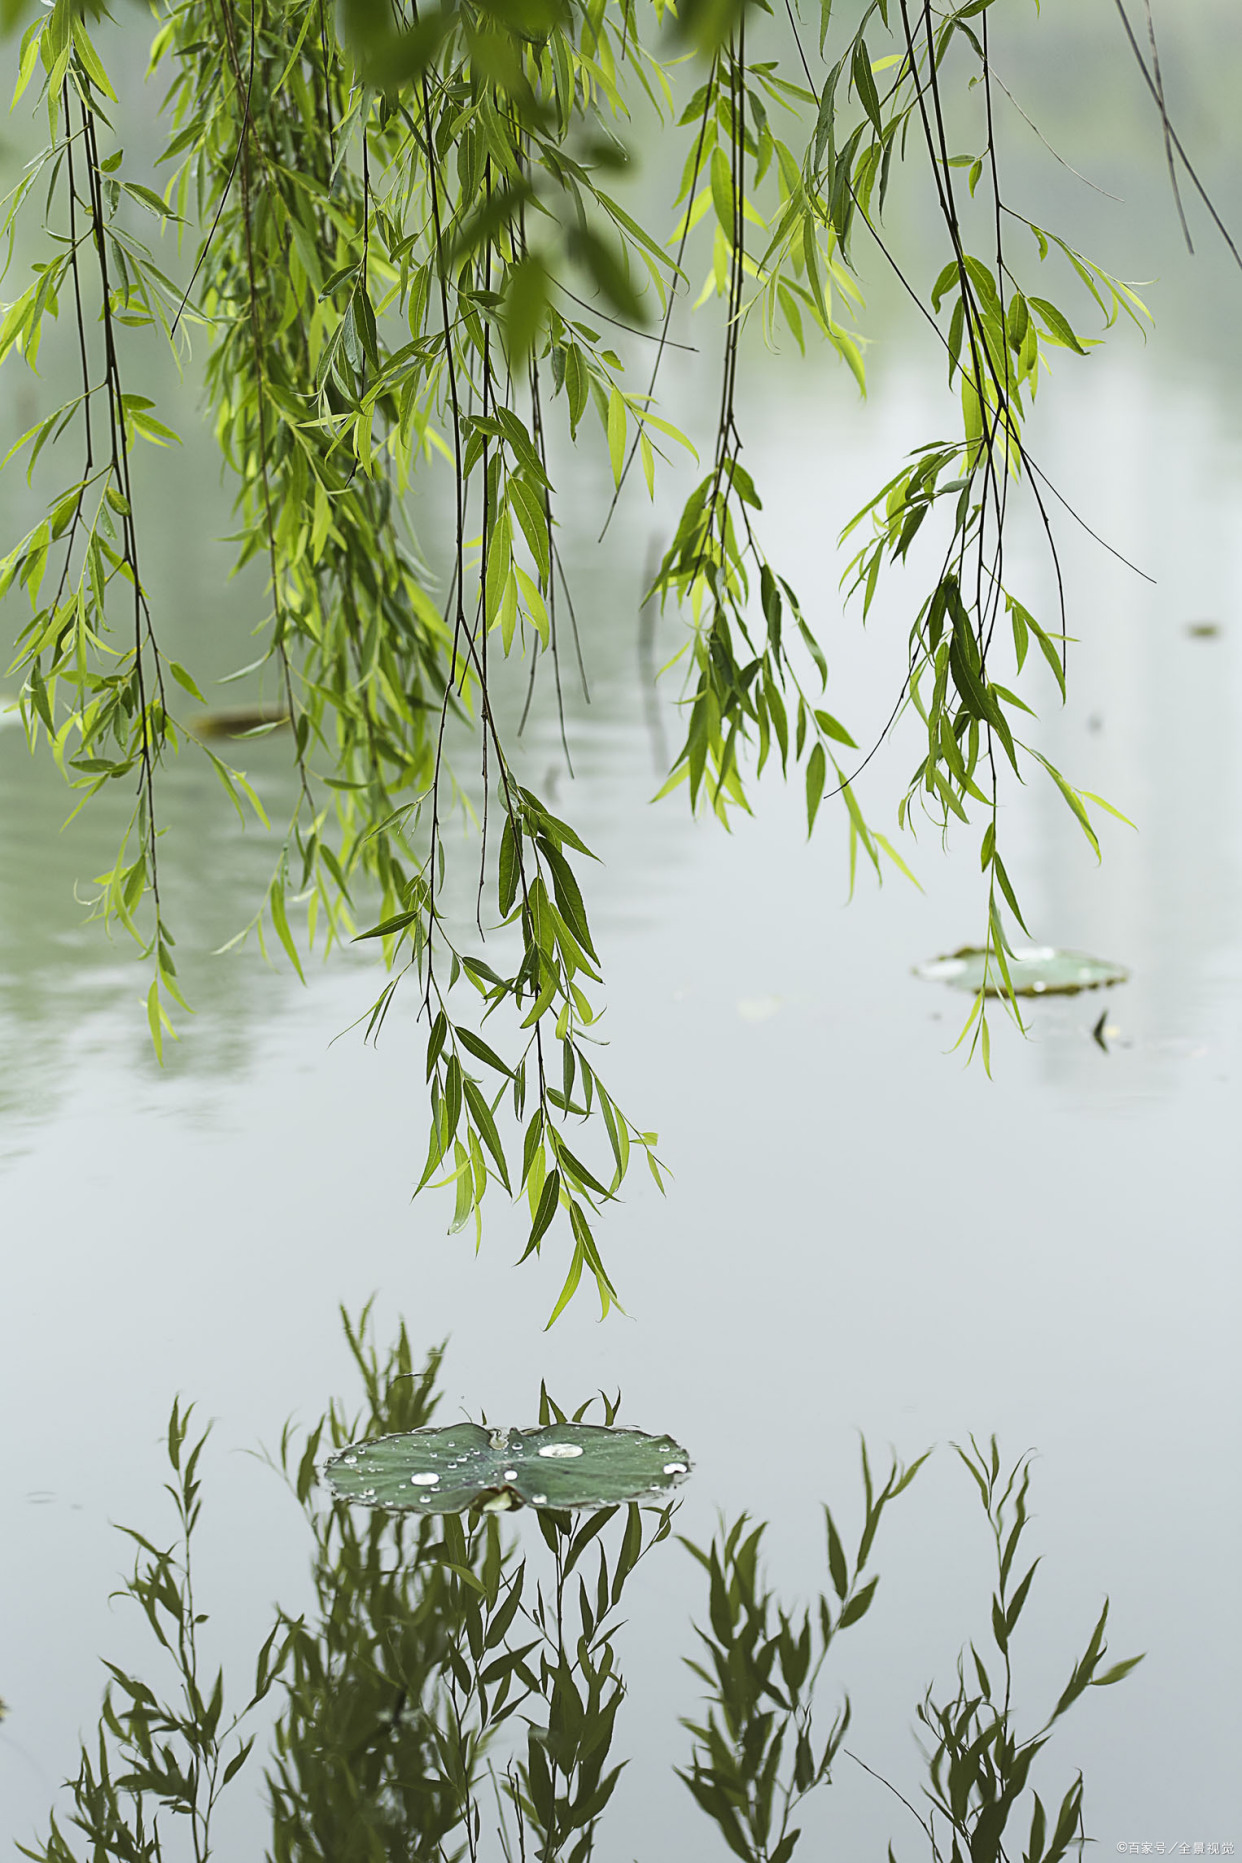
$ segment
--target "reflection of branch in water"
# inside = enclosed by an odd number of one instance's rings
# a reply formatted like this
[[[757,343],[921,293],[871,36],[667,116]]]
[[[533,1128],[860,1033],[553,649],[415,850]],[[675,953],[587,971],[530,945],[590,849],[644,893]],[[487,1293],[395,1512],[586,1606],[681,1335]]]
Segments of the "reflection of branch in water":
[[[710,1632],[695,1626],[711,1665],[688,1664],[708,1685],[706,1718],[684,1722],[694,1738],[689,1770],[677,1772],[699,1806],[716,1823],[731,1852],[756,1863],[790,1858],[801,1832],[791,1821],[810,1792],[831,1780],[832,1768],[851,1720],[851,1704],[846,1694],[817,1752],[814,1732],[817,1686],[835,1638],[867,1615],[880,1580],[866,1571],[884,1511],[911,1483],[931,1451],[905,1469],[895,1456],[883,1488],[877,1494],[864,1441],[862,1455],[865,1516],[857,1551],[851,1561],[830,1509],[825,1507],[828,1571],[833,1589],[800,1615],[786,1611],[765,1584],[759,1555],[764,1523],[752,1527],[744,1514],[705,1549],[683,1542],[708,1573]]]
[[[935,1850],[935,1840],[933,1830],[907,1797],[891,1782],[869,1765],[850,1749],[843,1748],[843,1753],[900,1801],[922,1827]]]
[[[969,1451],[953,1446],[977,1488],[994,1545],[996,1572],[991,1602],[992,1649],[985,1649],[987,1664],[973,1641],[958,1657],[955,1693],[937,1702],[930,1686],[916,1714],[934,1744],[923,1749],[929,1775],[922,1792],[930,1808],[927,1820],[891,1782],[855,1754],[848,1755],[906,1806],[927,1834],[935,1863],[947,1857],[937,1830],[945,1826],[952,1834],[952,1857],[970,1856],[977,1863],[1002,1863],[1024,1839],[1015,1831],[1004,1841],[1020,1810],[1029,1806],[1030,1836],[1022,1854],[1041,1863],[1058,1863],[1072,1852],[1081,1860],[1088,1839],[1083,1816],[1083,1775],[1076,1773],[1057,1808],[1047,1808],[1028,1784],[1032,1764],[1047,1744],[1054,1726],[1091,1687],[1109,1686],[1123,1679],[1143,1658],[1133,1657],[1105,1667],[1108,1600],[1104,1604],[1085,1649],[1047,1718],[1023,1738],[1016,1728],[1013,1652],[1014,1635],[1041,1560],[1038,1556],[1018,1578],[1020,1542],[1031,1520],[1027,1505],[1033,1452],[1026,1452],[1006,1473],[995,1436],[984,1448],[971,1436]]]
[[[656,681],[655,638],[659,609],[650,592],[663,554],[657,537],[651,537],[643,574],[643,596],[638,613],[637,654],[640,692],[642,696],[644,720],[649,737],[655,774],[663,781],[668,772],[670,756]]]
[[[184,1833],[197,1863],[208,1863],[215,1801],[245,1766],[255,1737],[239,1727],[272,1687],[283,1695],[266,1772],[274,1863],[476,1863],[501,1853],[508,1863],[587,1863],[623,1766],[610,1762],[615,1720],[627,1690],[615,1660],[623,1592],[636,1564],[671,1533],[673,1508],[534,1509],[526,1542],[503,1534],[496,1513],[426,1515],[322,1503],[315,1473],[329,1449],[425,1427],[436,1406],[437,1352],[418,1370],[404,1326],[387,1354],[375,1350],[366,1312],[345,1330],[366,1398],[360,1416],[335,1403],[305,1438],[287,1428],[274,1462],[305,1511],[313,1542],[311,1607],[296,1618],[281,1611],[259,1658],[253,1698],[239,1713],[226,1712],[224,1681],[206,1674],[195,1641],[204,1617],[192,1591],[190,1548],[200,1509],[202,1439],[189,1439],[190,1413],[175,1406],[168,1441],[180,1535],[168,1553],[137,1534],[138,1562],[121,1592],[146,1613],[166,1672],[139,1677],[114,1667],[97,1736],[83,1744],[67,1827],[81,1831],[92,1854],[149,1863],[155,1812]],[[869,1613],[879,1581],[869,1568],[881,1517],[925,1461],[893,1466],[878,1489],[863,1445],[863,1519],[853,1552],[826,1508],[828,1589],[807,1609],[788,1610],[767,1586],[759,1549],[766,1527],[742,1516],[704,1549],[682,1541],[707,1574],[706,1620],[691,1669],[707,1688],[682,1781],[743,1863],[789,1863],[802,1832],[790,1821],[809,1792],[828,1779],[851,1717],[844,1697],[828,1730],[813,1730],[816,1685],[833,1639]],[[1049,1817],[1025,1780],[1055,1721],[1089,1688],[1118,1681],[1134,1660],[1104,1668],[1107,1605],[1048,1720],[1023,1740],[1012,1730],[1010,1644],[1039,1560],[1019,1578],[1016,1554],[1027,1524],[1028,1456],[1005,1475],[995,1441],[982,1451],[973,1441],[964,1461],[982,1500],[997,1559],[988,1674],[973,1643],[957,1669],[957,1693],[938,1703],[928,1691],[917,1716],[931,1736],[928,1820],[864,1759],[849,1757],[903,1800],[942,1860],[940,1826],[952,1828],[954,1853],[993,1863],[1016,1853],[1014,1818],[1024,1805],[1032,1830],[1026,1854],[1054,1863],[1083,1850],[1081,1776]],[[79,1853],[54,1821],[34,1863],[79,1863]],[[568,1421],[544,1390],[538,1424]],[[483,1798],[489,1784],[496,1800],[484,1826]]]

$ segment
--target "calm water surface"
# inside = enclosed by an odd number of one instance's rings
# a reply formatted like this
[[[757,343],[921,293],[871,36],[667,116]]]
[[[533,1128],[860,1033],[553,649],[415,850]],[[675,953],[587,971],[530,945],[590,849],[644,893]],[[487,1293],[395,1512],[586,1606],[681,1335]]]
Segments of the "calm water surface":
[[[423,1346],[448,1336],[443,1414],[533,1422],[541,1377],[567,1402],[620,1385],[626,1420],[676,1434],[697,1462],[679,1525],[702,1540],[721,1509],[769,1519],[773,1582],[794,1597],[824,1584],[819,1501],[855,1517],[857,1435],[907,1456],[942,1446],[884,1531],[879,1599],[829,1680],[855,1697],[854,1747],[908,1792],[920,1784],[912,1712],[930,1679],[948,1683],[959,1646],[986,1631],[988,1544],[950,1442],[995,1431],[1009,1456],[1037,1447],[1034,1537],[1046,1560],[1028,1616],[1023,1697],[1034,1712],[1054,1697],[1108,1593],[1114,1655],[1149,1652],[1131,1680],[1086,1702],[1065,1733],[1056,1776],[1083,1768],[1089,1830],[1108,1851],[1130,1842],[1242,1842],[1237,1691],[1239,1084],[1242,1079],[1242,732],[1242,424],[1228,339],[1241,287],[1214,258],[1179,259],[1153,166],[1138,163],[1109,257],[1130,275],[1164,271],[1154,340],[1072,366],[1036,426],[1041,463],[1096,531],[1155,579],[1144,582],[1061,518],[1075,652],[1070,706],[1048,711],[1038,741],[1078,781],[1124,808],[1139,831],[1109,825],[1100,869],[1050,788],[1010,788],[1007,827],[1034,937],[1124,961],[1133,981],[1108,996],[1035,1004],[1027,1042],[995,1023],[994,1082],[951,1052],[964,1000],[911,976],[915,963],[976,937],[983,923],[973,847],[924,837],[910,855],[925,891],[895,879],[848,902],[842,825],[806,845],[799,796],[766,779],[733,835],[686,820],[679,799],[648,808],[672,695],[651,701],[636,618],[642,567],[661,520],[636,504],[602,551],[587,544],[604,480],[581,484],[577,574],[594,702],[570,696],[571,783],[547,706],[529,726],[524,761],[602,856],[594,917],[608,976],[609,1085],[660,1141],[675,1178],[664,1201],[638,1179],[603,1231],[629,1317],[596,1324],[585,1298],[545,1337],[556,1266],[513,1268],[523,1229],[495,1206],[479,1258],[432,1198],[409,1204],[424,1145],[421,1047],[409,995],[374,1052],[346,1030],[380,987],[371,959],[348,953],[300,984],[249,947],[209,956],[252,912],[275,850],[238,826],[214,780],[188,764],[170,776],[168,873],[195,1016],[163,1074],[147,1052],[140,971],[83,922],[73,895],[104,862],[107,834],[83,822],[59,837],[65,796],[12,727],[0,731],[0,1185],[7,1259],[0,1329],[5,1524],[0,1553],[0,1842],[38,1831],[99,1699],[99,1657],[136,1658],[142,1640],[107,1598],[125,1558],[113,1522],[161,1535],[162,1430],[175,1391],[214,1419],[200,1585],[223,1657],[245,1675],[275,1599],[300,1607],[308,1552],[300,1513],[250,1451],[352,1387],[336,1310],[376,1295],[381,1339],[402,1315]],[[745,423],[771,549],[824,627],[840,709],[861,741],[888,715],[908,619],[896,585],[867,626],[839,615],[834,533],[908,448],[949,425],[937,369],[880,290],[869,405],[841,374],[762,364]],[[611,1860],[724,1854],[675,1778],[698,1685],[681,1666],[702,1601],[692,1561],[672,1545],[636,1579],[624,1652],[632,1696],[620,1743],[632,1756],[600,1852]],[[166,542],[153,576],[179,652],[222,672],[261,600],[253,586],[220,587],[227,513],[201,453],[191,494],[151,478]],[[808,1821],[808,1856],[920,1855],[898,1805],[845,1766]],[[883,818],[918,753],[902,733],[868,769],[863,800]],[[261,1855],[264,1821],[256,1789],[228,1812],[220,1855]],[[1017,531],[1014,572],[1047,607],[1052,586],[1035,531]],[[285,778],[276,741],[245,748],[277,811]],[[1106,1007],[1107,1052],[1091,1038]]]

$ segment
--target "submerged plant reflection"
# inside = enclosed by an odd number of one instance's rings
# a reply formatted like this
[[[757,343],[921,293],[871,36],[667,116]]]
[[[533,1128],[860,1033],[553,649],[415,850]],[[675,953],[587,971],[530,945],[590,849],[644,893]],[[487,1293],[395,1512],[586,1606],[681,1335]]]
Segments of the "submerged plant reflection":
[[[829,1572],[835,1599],[820,1595],[815,1611],[804,1609],[797,1623],[764,1588],[758,1557],[765,1525],[753,1526],[743,1515],[706,1550],[682,1541],[708,1574],[710,1632],[698,1630],[710,1667],[690,1659],[689,1666],[710,1688],[707,1720],[684,1722],[694,1738],[690,1770],[678,1773],[701,1808],[715,1821],[733,1854],[760,1863],[786,1863],[802,1835],[791,1819],[801,1801],[818,1785],[828,1780],[851,1717],[846,1696],[817,1755],[812,1728],[815,1688],[836,1635],[864,1618],[877,1591],[878,1576],[864,1577],[885,1507],[908,1487],[927,1458],[926,1452],[906,1469],[894,1458],[885,1486],[876,1494],[865,1444],[862,1453],[865,1505],[863,1530],[851,1564],[830,1508],[824,1506]]]
[[[169,1551],[127,1528],[138,1553],[122,1593],[140,1606],[163,1658],[160,1683],[112,1665],[95,1738],[82,1746],[67,1817],[52,1817],[45,1840],[21,1853],[42,1863],[157,1863],[173,1853],[207,1863],[218,1799],[247,1768],[260,1730],[245,1725],[269,1696],[278,1702],[265,1777],[271,1827],[266,1863],[477,1863],[485,1854],[516,1863],[587,1863],[624,1765],[613,1745],[626,1686],[618,1665],[619,1606],[635,1567],[670,1536],[677,1503],[533,1513],[544,1545],[525,1548],[492,1510],[436,1515],[323,1505],[316,1474],[324,1456],[355,1439],[424,1427],[436,1409],[437,1350],[417,1369],[406,1330],[381,1354],[365,1313],[344,1328],[365,1396],[357,1415],[336,1402],[305,1436],[287,1428],[274,1461],[303,1508],[312,1538],[313,1608],[298,1616],[280,1612],[258,1655],[254,1684],[240,1709],[227,1708],[224,1675],[205,1671],[199,1644],[208,1618],[194,1592],[192,1550],[200,1513],[199,1463],[208,1432],[192,1437],[192,1410],[174,1404],[167,1444],[178,1533]],[[787,1609],[767,1586],[760,1555],[765,1526],[741,1516],[704,1547],[681,1540],[706,1574],[706,1625],[688,1665],[708,1690],[705,1707],[685,1721],[692,1749],[677,1773],[730,1852],[750,1863],[788,1863],[801,1839],[800,1807],[843,1755],[874,1772],[844,1745],[851,1709],[843,1694],[826,1733],[814,1731],[817,1690],[834,1640],[869,1613],[880,1580],[870,1566],[882,1517],[927,1460],[893,1464],[878,1491],[863,1446],[863,1526],[852,1557],[832,1512],[825,1506],[827,1589],[810,1608]],[[1121,1680],[1138,1658],[1104,1668],[1107,1605],[1047,1722],[1026,1738],[1014,1731],[1011,1643],[1039,1562],[1014,1579],[1028,1517],[1029,1458],[1004,1475],[996,1441],[959,1454],[977,1484],[996,1548],[997,1582],[990,1606],[995,1659],[970,1644],[948,1698],[930,1689],[915,1712],[931,1740],[921,1810],[886,1779],[918,1823],[920,1851],[938,1863],[1002,1863],[1020,1851],[1025,1863],[1057,1863],[1087,1843],[1079,1774],[1052,1815],[1028,1785],[1032,1765],[1058,1721],[1087,1689]],[[544,1389],[540,1425],[567,1420]],[[609,1426],[618,1405],[601,1398]]]
[[[313,1494],[321,1448],[422,1427],[435,1409],[436,1355],[415,1375],[405,1328],[387,1361],[380,1360],[366,1330],[346,1322],[348,1339],[364,1383],[368,1411],[351,1419],[335,1404],[296,1457],[287,1435],[280,1458],[308,1515],[314,1542],[315,1621],[283,1619],[288,1641],[287,1702],[277,1727],[268,1782],[273,1808],[273,1863],[478,1856],[487,1802],[494,1800],[498,1839],[505,1851],[545,1859],[586,1857],[622,1768],[611,1760],[614,1725],[625,1691],[616,1662],[617,1606],[638,1560],[669,1535],[673,1508],[605,1507],[581,1516],[544,1508],[537,1515],[551,1570],[528,1581],[529,1565],[492,1511],[425,1519],[403,1512],[319,1508]],[[541,1395],[540,1424],[565,1420],[546,1390]],[[501,1732],[516,1716],[523,1732],[502,1744]],[[612,1423],[617,1407],[605,1402],[605,1421]]]

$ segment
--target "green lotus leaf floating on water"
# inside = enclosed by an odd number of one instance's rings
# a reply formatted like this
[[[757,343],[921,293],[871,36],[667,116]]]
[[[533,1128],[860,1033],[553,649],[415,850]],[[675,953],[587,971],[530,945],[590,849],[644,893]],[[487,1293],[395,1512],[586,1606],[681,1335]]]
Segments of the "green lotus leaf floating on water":
[[[444,1514],[462,1512],[477,1504],[492,1512],[522,1506],[574,1509],[662,1499],[685,1478],[691,1464],[685,1450],[670,1438],[619,1427],[566,1422],[528,1431],[498,1429],[467,1423],[395,1434],[351,1445],[332,1456],[322,1468],[323,1480],[337,1498],[382,1509]]]
[[[1008,969],[1016,996],[1071,995],[1128,981],[1129,973],[1124,967],[1080,952],[1060,950],[1047,946],[1018,949],[1008,958]],[[938,958],[917,968],[915,974],[931,981],[941,981],[973,994],[978,992],[984,981],[986,953],[981,947],[965,947],[950,955]],[[994,953],[987,966],[987,995],[1004,995],[1004,982]]]

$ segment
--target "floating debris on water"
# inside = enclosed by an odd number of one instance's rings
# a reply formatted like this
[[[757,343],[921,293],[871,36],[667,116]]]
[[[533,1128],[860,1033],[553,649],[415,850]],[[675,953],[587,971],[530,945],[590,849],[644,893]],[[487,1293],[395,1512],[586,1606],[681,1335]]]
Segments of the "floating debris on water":
[[[190,720],[190,729],[198,738],[224,738],[239,737],[261,732],[266,733],[290,725],[290,714],[285,704],[258,704],[215,710],[197,715]]]
[[[737,1003],[737,1013],[741,1019],[747,1022],[756,1023],[767,1020],[778,1013],[783,1005],[783,998],[769,994],[751,998],[740,999]]]

